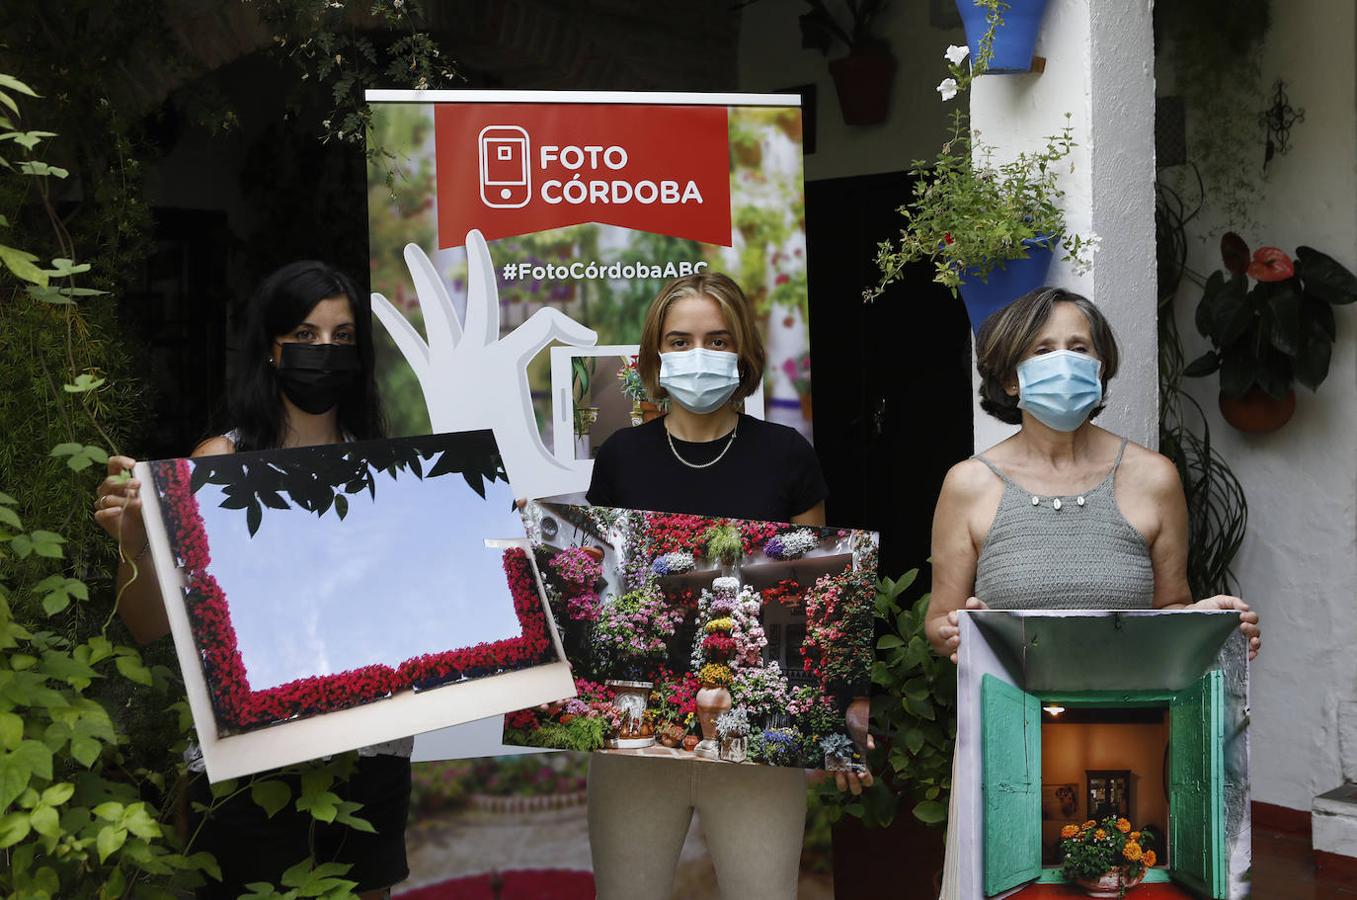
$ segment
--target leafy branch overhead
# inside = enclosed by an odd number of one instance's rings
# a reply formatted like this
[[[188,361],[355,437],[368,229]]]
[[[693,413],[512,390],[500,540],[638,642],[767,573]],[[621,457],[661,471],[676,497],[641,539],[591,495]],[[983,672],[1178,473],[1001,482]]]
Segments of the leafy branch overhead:
[[[294,505],[320,517],[333,508],[341,520],[348,514],[349,495],[366,492],[375,500],[379,476],[385,474],[395,481],[402,472],[420,479],[460,473],[470,488],[484,500],[486,482],[508,480],[491,431],[479,432],[333,445],[195,458],[192,462],[191,488],[195,493],[206,484],[222,485],[223,509],[245,509],[251,537],[260,529],[265,509],[286,510]]]

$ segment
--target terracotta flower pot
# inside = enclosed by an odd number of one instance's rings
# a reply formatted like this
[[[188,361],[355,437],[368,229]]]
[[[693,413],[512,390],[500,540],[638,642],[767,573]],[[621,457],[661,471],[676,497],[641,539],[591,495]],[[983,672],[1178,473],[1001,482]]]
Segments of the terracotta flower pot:
[[[1218,404],[1222,415],[1227,422],[1242,432],[1260,434],[1272,432],[1286,424],[1293,416],[1296,404],[1295,390],[1291,390],[1281,399],[1275,399],[1255,385],[1241,398],[1232,398],[1220,393]]]
[[[688,735],[683,738],[682,746],[685,751],[692,752],[700,741],[701,739],[696,735]]]
[[[602,547],[594,546],[580,548],[584,553],[592,557],[597,562],[602,562],[604,557],[604,550]]]
[[[1105,873],[1096,881],[1084,879],[1077,879],[1077,883],[1083,888],[1087,896],[1101,898],[1121,898],[1124,889],[1128,890],[1140,884],[1144,877],[1144,870],[1135,879],[1125,879],[1122,870],[1114,869]]]
[[[640,404],[642,415],[643,423],[647,423],[663,415],[658,405],[650,401],[642,401]]]
[[[716,722],[720,715],[731,708],[733,703],[730,691],[725,686],[708,686],[704,685],[697,693],[695,698],[698,718],[703,736],[706,740],[716,740]]]
[[[862,53],[829,61],[829,69],[834,81],[845,124],[855,126],[876,125],[884,121],[888,114],[890,91],[896,69],[896,60],[887,53]]]

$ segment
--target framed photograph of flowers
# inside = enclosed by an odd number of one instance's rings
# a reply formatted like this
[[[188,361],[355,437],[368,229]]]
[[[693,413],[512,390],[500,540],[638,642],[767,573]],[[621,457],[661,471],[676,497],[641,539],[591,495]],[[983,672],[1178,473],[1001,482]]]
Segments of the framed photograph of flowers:
[[[852,770],[862,765],[861,750],[848,734],[845,716],[850,701],[867,694],[873,657],[877,535],[872,532],[583,506],[539,500],[523,510],[530,541],[576,682],[576,697],[509,714],[505,720],[505,745],[606,752],[653,758],[694,758],[720,763]]]
[[[154,571],[167,611],[208,776],[218,781],[571,696],[574,689],[493,435],[489,430],[143,463],[138,466]]]

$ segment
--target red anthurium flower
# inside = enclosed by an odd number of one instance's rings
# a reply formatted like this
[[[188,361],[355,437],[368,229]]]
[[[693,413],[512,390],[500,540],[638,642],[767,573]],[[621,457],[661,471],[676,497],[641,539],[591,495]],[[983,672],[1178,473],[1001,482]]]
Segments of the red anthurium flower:
[[[1274,282],[1286,280],[1294,276],[1294,266],[1289,256],[1281,248],[1271,247],[1260,247],[1255,251],[1247,268],[1247,275],[1261,282]]]

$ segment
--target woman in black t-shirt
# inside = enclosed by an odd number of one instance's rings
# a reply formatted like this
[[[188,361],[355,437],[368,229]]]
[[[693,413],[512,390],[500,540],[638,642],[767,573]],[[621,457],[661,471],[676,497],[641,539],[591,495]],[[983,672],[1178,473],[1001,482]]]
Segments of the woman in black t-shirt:
[[[813,449],[794,429],[746,416],[737,409],[763,379],[765,354],[749,301],[735,282],[720,273],[702,273],[670,282],[653,301],[643,327],[637,368],[651,397],[670,400],[667,416],[614,434],[599,449],[587,498],[595,505],[667,512],[824,525],[824,500],[828,492]],[[597,895],[602,899],[670,896],[675,868],[694,810],[698,810],[724,898],[795,898],[807,794],[803,773],[795,769],[712,765],[695,761],[656,761],[594,753],[589,776],[589,826]],[[849,709],[849,730],[866,742],[867,700],[859,697]],[[838,776],[840,786],[858,793],[871,777]]]

